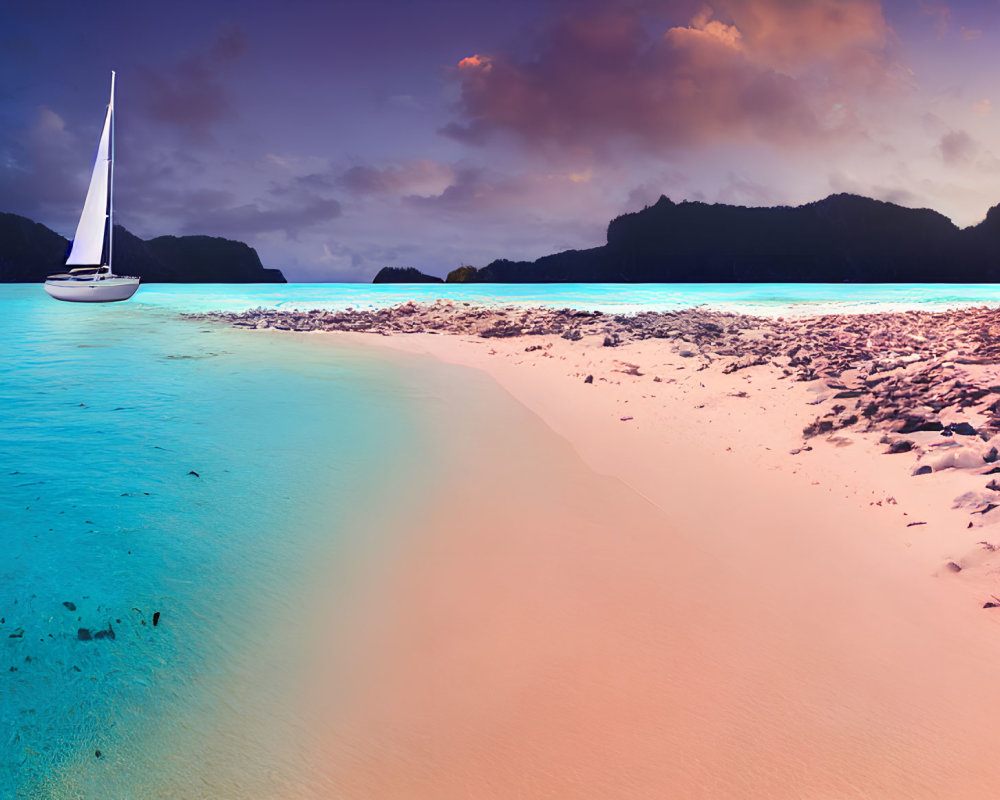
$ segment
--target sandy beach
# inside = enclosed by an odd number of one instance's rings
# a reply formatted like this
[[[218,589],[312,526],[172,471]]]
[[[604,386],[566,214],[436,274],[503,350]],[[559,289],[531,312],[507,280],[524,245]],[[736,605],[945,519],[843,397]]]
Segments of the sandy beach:
[[[999,330],[992,310],[767,319],[698,311],[618,317],[580,312],[481,308],[443,303],[372,312],[254,313],[221,316],[241,327],[296,330],[400,351],[483,371],[511,395],[506,412],[484,412],[481,431],[452,447],[455,481],[430,498],[390,557],[372,561],[353,602],[369,610],[356,648],[315,647],[296,693],[308,725],[303,796],[334,788],[344,797],[990,797],[1000,780],[991,740],[1000,698],[991,688],[1000,649],[995,519],[1000,483],[994,483],[1000,392]]]

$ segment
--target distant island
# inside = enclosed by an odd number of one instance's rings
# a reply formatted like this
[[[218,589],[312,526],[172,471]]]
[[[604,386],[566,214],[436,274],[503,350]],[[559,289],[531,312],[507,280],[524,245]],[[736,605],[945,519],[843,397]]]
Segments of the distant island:
[[[609,223],[606,245],[590,249],[565,251],[530,261],[497,260],[482,268],[462,266],[447,276],[448,283],[482,282],[513,283],[576,282],[662,283],[721,282],[1000,283],[1000,205],[991,209],[982,223],[962,230],[941,214],[928,209],[913,209],[850,194],[837,194],[804,206],[759,208],[692,202],[675,203],[664,196],[657,203],[638,212],[622,215]]]
[[[114,268],[118,274],[137,275],[146,283],[286,283],[280,270],[264,268],[255,250],[244,243],[210,236],[163,236],[148,240],[142,240],[117,224],[113,232]],[[0,213],[0,283],[42,282],[47,275],[64,271],[68,240],[41,224],[16,214]]]
[[[388,283],[444,283],[442,278],[426,274],[413,267],[400,268],[396,267],[383,267],[376,275],[372,282],[373,284]]]

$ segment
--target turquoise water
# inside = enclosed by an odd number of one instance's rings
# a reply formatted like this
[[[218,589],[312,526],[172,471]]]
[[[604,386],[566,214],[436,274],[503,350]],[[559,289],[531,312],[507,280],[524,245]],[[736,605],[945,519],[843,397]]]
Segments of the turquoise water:
[[[184,723],[183,709],[211,704],[213,681],[257,639],[264,620],[317,553],[335,550],[358,514],[379,505],[371,496],[426,447],[424,416],[431,401],[400,365],[341,347],[245,333],[180,319],[166,304],[79,305],[54,302],[35,286],[0,286],[3,320],[0,367],[0,797],[135,797],[136,774],[153,768],[163,755],[145,749],[163,725]],[[173,303],[186,307],[183,288]]]
[[[537,304],[628,312],[699,305],[769,314],[978,305],[1000,301],[1000,288],[989,286],[720,285],[704,286],[385,286],[328,284],[277,286],[143,286],[131,302],[106,306],[55,303],[35,285],[0,286],[3,320],[0,365],[0,797],[37,798],[155,796],[138,788],[160,769],[183,771],[186,766],[161,748],[230,701],[218,690],[263,642],[270,619],[297,614],[288,587],[297,585],[319,559],[349,559],[351,537],[387,505],[380,492],[389,485],[395,501],[435,480],[440,434],[451,421],[412,363],[307,337],[255,334],[182,318],[179,312],[258,307],[305,308],[381,307],[411,299]]]
[[[648,310],[657,311],[699,306],[764,315],[784,315],[883,310],[958,308],[1000,302],[1000,285],[931,284],[926,285],[874,284],[549,284],[518,285],[492,284],[425,284],[405,285],[383,284],[312,284],[220,286],[206,285],[175,286],[154,284],[141,287],[132,303],[198,311],[220,309],[238,311],[260,306],[290,309],[311,309],[380,308],[411,300],[428,303],[440,298],[481,303],[539,305],[625,313]]]

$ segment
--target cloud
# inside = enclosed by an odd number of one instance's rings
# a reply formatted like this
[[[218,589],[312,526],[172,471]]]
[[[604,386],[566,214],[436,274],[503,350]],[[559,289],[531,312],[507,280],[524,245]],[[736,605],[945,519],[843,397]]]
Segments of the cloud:
[[[241,28],[233,27],[219,35],[205,51],[188,56],[171,69],[162,71],[143,70],[139,73],[146,111],[153,121],[170,125],[196,140],[207,141],[211,139],[210,130],[215,123],[234,117],[236,112],[227,92],[219,78],[220,69],[243,54],[247,47]]]
[[[301,230],[328,223],[342,214],[341,204],[333,198],[310,197],[298,203],[267,207],[258,201],[237,206],[223,206],[204,213],[187,223],[186,230],[193,233],[209,233],[240,238],[252,238],[264,233],[281,232],[290,238],[295,238]]]
[[[25,127],[8,129],[0,146],[0,196],[8,205],[0,210],[21,214],[56,227],[61,232],[70,234],[86,194],[102,120],[94,123],[93,129],[80,136],[71,131],[61,115],[47,106],[38,106],[33,119]]]
[[[421,159],[397,165],[391,165],[380,168],[368,165],[359,165],[351,167],[336,177],[336,184],[356,195],[382,195],[386,194],[407,195],[420,195],[437,194],[444,190],[454,177],[454,169],[448,165],[440,164],[428,159]]]
[[[919,0],[920,13],[924,16],[931,18],[934,29],[939,37],[943,37],[948,31],[951,19],[952,13],[948,4],[944,2],[931,2],[928,0]]]
[[[894,66],[888,52],[891,35],[877,0],[721,0],[681,25],[663,26],[659,35],[649,30],[662,17],[645,13],[638,3],[621,0],[603,12],[556,20],[532,58],[518,58],[507,53],[476,54],[462,59],[452,73],[460,88],[459,117],[442,128],[443,134],[468,144],[482,144],[496,134],[513,134],[529,145],[599,149],[619,140],[637,142],[651,150],[730,140],[800,143],[857,129],[856,101],[896,87]]]
[[[938,150],[945,164],[953,167],[969,163],[975,158],[979,151],[979,145],[966,131],[951,131],[943,135],[938,144]]]

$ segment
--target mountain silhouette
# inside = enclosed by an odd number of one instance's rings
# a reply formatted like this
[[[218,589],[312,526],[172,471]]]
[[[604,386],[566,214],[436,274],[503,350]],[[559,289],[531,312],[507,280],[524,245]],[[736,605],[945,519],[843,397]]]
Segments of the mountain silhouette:
[[[480,269],[464,268],[449,273],[448,282],[621,282],[625,283],[758,282],[980,283],[1000,281],[1000,205],[991,209],[982,223],[962,230],[941,214],[927,209],[913,209],[850,194],[837,194],[804,206],[759,208],[692,202],[674,203],[663,195],[655,205],[618,217],[608,225],[607,244],[592,249],[563,251],[531,262],[498,260]]]
[[[114,269],[118,274],[139,276],[146,283],[282,283],[286,281],[279,269],[264,269],[255,250],[242,242],[207,236],[164,236],[144,241],[117,224],[113,231]],[[43,282],[47,275],[64,271],[68,240],[39,223],[14,214],[0,213],[0,283],[25,282]]]

